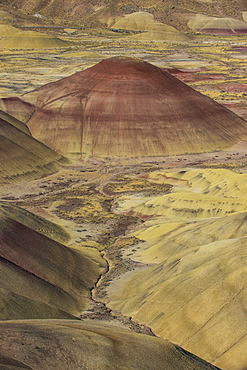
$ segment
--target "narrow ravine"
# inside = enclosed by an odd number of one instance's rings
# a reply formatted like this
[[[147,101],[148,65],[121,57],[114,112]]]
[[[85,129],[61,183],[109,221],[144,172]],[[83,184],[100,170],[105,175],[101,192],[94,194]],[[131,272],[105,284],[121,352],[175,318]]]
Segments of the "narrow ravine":
[[[89,308],[80,315],[80,319],[96,319],[98,320],[115,322],[125,326],[137,333],[140,333],[152,336],[156,336],[153,332],[151,328],[134,320],[130,317],[126,316],[119,312],[110,309],[104,302],[104,297],[106,293],[105,289],[109,283],[113,278],[122,274],[122,273],[146,266],[146,265],[135,262],[129,259],[122,259],[121,254],[121,247],[119,247],[118,242],[123,237],[119,237],[113,245],[108,248],[103,252],[103,256],[107,264],[107,267],[104,273],[100,275],[94,287],[90,292],[91,303]]]

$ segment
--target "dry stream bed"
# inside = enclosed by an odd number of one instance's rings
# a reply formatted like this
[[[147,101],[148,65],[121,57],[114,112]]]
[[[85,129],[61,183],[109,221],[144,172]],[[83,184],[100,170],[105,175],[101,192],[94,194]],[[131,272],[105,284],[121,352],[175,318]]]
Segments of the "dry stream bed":
[[[153,160],[147,160],[135,164],[130,161],[124,164],[114,163],[115,164],[93,162],[77,163],[65,167],[57,173],[38,180],[16,185],[2,185],[1,190],[2,199],[16,205],[20,206],[61,226],[70,234],[70,240],[66,245],[80,250],[97,249],[107,263],[105,271],[98,279],[90,293],[89,308],[81,314],[80,319],[95,319],[115,322],[128,327],[135,332],[153,335],[152,329],[132,319],[108,308],[104,302],[107,294],[107,289],[111,282],[127,272],[145,268],[149,266],[122,256],[125,249],[131,249],[135,250],[135,246],[140,240],[127,234],[146,219],[139,217],[134,217],[121,214],[118,210],[118,197],[126,196],[150,197],[169,193],[173,186],[168,184],[163,185],[152,183],[145,179],[146,174],[158,170],[164,170],[203,167],[222,167],[223,164],[240,172],[246,172],[246,158],[244,154],[244,142],[237,152],[232,151],[193,156],[172,157]],[[241,161],[236,164],[235,160],[236,156],[241,157]]]

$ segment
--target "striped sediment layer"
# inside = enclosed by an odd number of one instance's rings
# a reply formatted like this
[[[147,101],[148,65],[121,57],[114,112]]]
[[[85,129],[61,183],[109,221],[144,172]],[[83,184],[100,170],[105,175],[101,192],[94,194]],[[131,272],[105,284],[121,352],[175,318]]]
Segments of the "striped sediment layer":
[[[133,58],[117,57],[104,60],[92,67],[61,80],[46,85],[18,98],[7,98],[1,100],[2,109],[25,121],[34,137],[60,153],[72,157],[136,157],[159,156],[208,152],[225,149],[246,138],[247,128],[245,121],[221,105],[191,88],[166,71],[141,60]]]
[[[90,254],[70,248],[44,235],[48,234],[56,239],[62,239],[57,237],[58,227],[29,213],[23,210],[19,210],[12,206],[7,207],[6,203],[1,203],[0,216],[0,244],[1,268],[0,278],[1,282],[0,297],[1,313],[0,320],[22,319],[69,318],[78,317],[89,304],[89,294],[100,274],[105,267],[105,263],[96,250]],[[43,234],[38,231],[43,228]],[[68,237],[63,231],[64,238]]]
[[[195,31],[212,34],[224,34],[228,35],[235,34],[243,34],[247,33],[247,23],[236,19],[228,18],[210,17],[202,14],[198,14],[192,18],[188,23],[188,27]]]
[[[62,164],[66,164],[67,160],[42,143],[32,137],[28,128],[25,124],[4,112],[0,111],[0,162],[1,166],[0,173],[0,181],[8,183],[19,181],[28,180],[41,177],[48,174],[55,172],[60,168]]]

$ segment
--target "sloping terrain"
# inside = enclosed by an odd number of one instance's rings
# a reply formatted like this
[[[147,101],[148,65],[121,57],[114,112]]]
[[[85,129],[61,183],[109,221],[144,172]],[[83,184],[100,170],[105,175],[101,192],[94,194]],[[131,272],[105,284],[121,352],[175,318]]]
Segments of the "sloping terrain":
[[[11,125],[22,131],[26,134],[30,136],[31,136],[30,130],[28,128],[26,124],[5,112],[1,110],[0,111],[0,119],[1,119],[7,122]]]
[[[167,32],[161,31],[149,31],[140,33],[137,34],[124,39],[128,39],[130,41],[149,41],[153,42],[156,41],[160,41],[176,43],[182,43],[187,42],[192,40],[192,37],[180,32],[171,32],[165,31]]]
[[[144,40],[176,42],[182,42],[191,41],[192,37],[183,33],[179,32],[176,28],[154,20],[154,16],[147,12],[137,12],[126,15],[119,19],[111,26],[113,29],[141,31],[145,31],[129,37],[130,40]]]
[[[6,38],[0,41],[0,48],[15,49],[46,49],[53,48],[68,47],[72,45],[70,42],[59,39],[50,35],[33,31],[20,31],[18,32],[12,32],[13,34]]]
[[[165,24],[154,20],[154,16],[151,14],[147,12],[137,12],[126,15],[118,20],[117,22],[112,25],[112,28],[139,31],[156,31],[163,32],[179,32],[173,27]]]
[[[30,224],[34,227],[39,225],[48,230],[53,230],[57,233],[59,228],[35,217],[30,221],[32,215],[20,210],[16,213],[14,207],[8,207],[6,212],[6,204],[2,204],[0,228],[1,279],[1,320],[32,318],[62,318],[77,317],[88,305],[89,290],[93,287],[105,265],[103,259],[96,252],[89,257],[84,252],[69,248],[37,232],[16,219],[25,218],[26,224]],[[11,213],[15,214],[11,218]]]
[[[209,17],[202,14],[198,14],[193,17],[188,23],[188,27],[195,31],[204,33],[219,34],[224,34],[228,35],[233,34],[242,34],[247,33],[247,23],[245,22],[230,18],[225,18]]]
[[[243,354],[246,347],[246,289],[245,285],[247,232],[247,206],[244,195],[246,191],[246,175],[223,169],[197,170],[168,173],[156,171],[146,178],[152,181],[162,184],[173,184],[173,189],[170,194],[145,200],[132,209],[130,213],[144,218],[148,214],[151,218],[143,224],[140,230],[132,235],[141,241],[124,250],[124,257],[140,263],[144,267],[128,272],[119,279],[115,279],[108,289],[107,303],[112,308],[150,326],[156,334],[177,344],[216,365],[231,370],[242,370],[246,368],[246,359]],[[122,204],[119,198],[120,211],[129,209],[127,202]]]
[[[46,85],[22,96],[21,99],[2,99],[2,105],[6,111],[18,117],[22,100],[24,112],[29,110],[34,113],[26,122],[34,137],[60,153],[72,157],[130,157],[174,155],[186,153],[199,153],[224,149],[246,138],[247,128],[245,121],[219,104],[189,87],[167,72],[146,62],[133,58],[120,58],[116,57],[104,60],[92,67],[61,80]]]
[[[57,171],[62,163],[66,164],[66,159],[49,148],[32,137],[27,127],[21,122],[3,112],[0,112],[0,165],[1,163],[0,178],[2,182],[13,182],[41,177],[42,176]]]
[[[93,322],[85,321],[81,322],[69,320],[44,320],[40,321],[32,320],[30,321],[18,321],[0,322],[0,364],[6,369],[24,368],[49,370],[54,369],[86,369],[91,370],[102,369],[118,369],[122,370],[137,369],[144,369],[191,370],[216,370],[217,368],[174,345],[161,339],[150,336],[135,333],[116,325],[103,323],[99,321]]]
[[[18,28],[12,26],[7,24],[1,24],[0,22],[0,35],[1,39],[3,37],[8,37],[13,35],[19,32]]]
[[[70,238],[68,233],[61,227],[57,225],[22,208],[5,201],[0,201],[0,214],[1,216],[9,218],[22,224],[33,230],[34,230],[48,237],[61,243],[66,243]]]
[[[201,13],[212,16],[227,17],[231,17],[242,20],[242,11],[246,10],[246,5],[245,0],[236,0],[232,1],[226,0],[219,0],[215,1],[209,0],[195,0],[191,1],[185,0],[168,0],[164,1],[156,0],[151,1],[145,0],[131,0],[125,1],[117,0],[104,0],[96,1],[74,0],[72,4],[70,0],[64,0],[62,3],[58,0],[51,0],[47,1],[39,0],[8,0],[7,3],[16,14],[16,8],[22,9],[28,15],[33,15],[37,13],[49,18],[58,18],[61,22],[65,19],[79,24],[90,25],[111,25],[116,22],[119,16],[140,11],[147,11],[153,14],[156,20],[169,24],[181,30],[187,30],[188,14]],[[25,18],[23,12],[18,14],[20,18]],[[6,6],[6,0],[2,3]]]
[[[0,24],[3,25],[3,24],[8,25],[12,24],[14,20],[14,17],[12,15],[5,11],[1,10],[0,11]]]

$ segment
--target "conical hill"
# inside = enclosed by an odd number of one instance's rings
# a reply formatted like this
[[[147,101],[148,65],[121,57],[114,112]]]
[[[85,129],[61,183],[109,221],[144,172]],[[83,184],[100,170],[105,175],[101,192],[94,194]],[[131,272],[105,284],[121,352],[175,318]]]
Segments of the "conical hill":
[[[167,72],[159,68],[141,60],[133,58],[115,57],[103,61],[88,69],[53,83],[48,84],[22,96],[23,107],[33,107],[33,113],[27,123],[33,136],[58,152],[68,156],[121,157],[134,157],[175,155],[187,153],[199,153],[220,150],[231,146],[246,137],[247,129],[246,122],[235,114],[214,101],[191,88]],[[14,100],[3,99],[4,105],[10,107],[12,115],[18,115]]]

